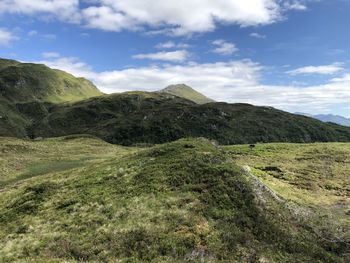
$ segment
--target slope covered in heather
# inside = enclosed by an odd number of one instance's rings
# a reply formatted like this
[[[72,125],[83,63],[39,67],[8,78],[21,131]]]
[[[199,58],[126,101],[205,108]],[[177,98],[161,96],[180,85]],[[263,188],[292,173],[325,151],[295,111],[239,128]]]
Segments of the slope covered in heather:
[[[31,127],[33,136],[49,137],[83,133],[95,135],[109,142],[118,144],[151,143],[163,143],[186,137],[197,137],[201,136],[219,141],[222,144],[252,143],[261,142],[305,142],[350,141],[350,128],[343,127],[338,125],[325,123],[311,118],[292,114],[268,107],[259,107],[247,104],[212,103],[200,105],[178,97],[161,93],[131,92],[121,94],[107,95],[71,104],[53,105],[46,107],[48,114],[44,115]]]

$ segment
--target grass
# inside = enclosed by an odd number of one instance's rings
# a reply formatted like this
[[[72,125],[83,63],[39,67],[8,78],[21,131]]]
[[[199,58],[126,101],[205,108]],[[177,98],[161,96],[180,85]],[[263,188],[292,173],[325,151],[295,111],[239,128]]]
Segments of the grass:
[[[314,216],[298,217],[265,191],[259,190],[248,175],[237,164],[246,163],[243,158],[253,158],[253,152],[248,150],[248,146],[218,148],[205,139],[185,139],[162,145],[139,148],[130,148],[111,145],[94,138],[76,136],[72,138],[57,138],[34,142],[2,137],[0,144],[1,169],[11,171],[14,167],[17,171],[9,175],[3,171],[2,176],[8,180],[17,180],[3,186],[0,192],[0,262],[7,262],[79,262],[244,262],[347,262],[349,250],[346,242],[334,243],[323,239],[315,232],[324,221],[320,217],[316,223]],[[283,154],[284,149],[293,149],[294,145],[272,145],[269,153],[257,147],[255,158],[278,156],[277,150]],[[329,232],[326,237],[331,239],[336,232]],[[299,209],[310,209],[303,202]],[[259,178],[264,178],[262,169]]]
[[[285,199],[301,205],[310,207],[325,214],[333,220],[340,222],[350,227],[350,188],[348,183],[350,172],[350,148],[348,143],[319,143],[315,144],[259,144],[251,151],[247,145],[229,146],[225,148],[231,157],[240,165],[249,165],[253,173],[257,176],[267,185]]]
[[[112,156],[121,156],[132,151],[132,148],[119,147],[111,145],[91,136],[69,136],[61,138],[49,139],[34,142],[30,140],[23,140],[5,137],[0,137],[0,188],[4,186],[27,178],[72,169],[77,167],[81,167],[92,162],[97,162]]]
[[[58,103],[69,101],[76,101],[100,95],[103,94],[89,81],[82,78],[76,78],[72,75],[63,71],[51,69],[43,64],[23,63],[4,59],[0,59],[0,82],[2,96],[10,101],[20,103],[36,101],[40,101]]]

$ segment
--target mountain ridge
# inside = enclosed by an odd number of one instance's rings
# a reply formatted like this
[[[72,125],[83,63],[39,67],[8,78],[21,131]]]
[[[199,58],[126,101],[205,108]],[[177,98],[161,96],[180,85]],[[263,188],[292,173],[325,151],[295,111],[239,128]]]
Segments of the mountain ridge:
[[[317,114],[315,115],[299,112],[294,113],[297,114],[302,115],[314,118],[324,122],[329,122],[348,127],[350,127],[350,119],[340,115],[330,114]]]

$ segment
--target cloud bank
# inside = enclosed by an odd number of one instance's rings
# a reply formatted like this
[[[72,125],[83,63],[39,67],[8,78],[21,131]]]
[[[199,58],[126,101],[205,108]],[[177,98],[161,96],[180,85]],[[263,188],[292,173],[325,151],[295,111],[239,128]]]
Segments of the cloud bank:
[[[138,30],[155,30],[159,32],[175,35],[185,35],[195,33],[214,31],[218,24],[236,24],[244,27],[270,24],[280,20],[283,17],[286,10],[303,10],[307,8],[298,1],[281,0],[248,0],[244,1],[238,0],[184,0],[170,1],[148,0],[96,0],[92,1],[76,0],[2,0],[0,3],[0,13],[35,15],[41,15],[50,16],[59,20],[79,24],[88,27],[107,31]]]

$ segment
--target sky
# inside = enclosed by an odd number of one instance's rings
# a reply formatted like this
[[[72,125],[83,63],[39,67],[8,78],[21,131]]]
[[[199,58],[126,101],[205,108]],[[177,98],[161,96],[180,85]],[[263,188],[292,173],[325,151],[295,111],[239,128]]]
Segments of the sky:
[[[153,91],[161,89],[169,85],[183,83],[216,100],[234,103],[240,102],[270,106],[292,112],[301,112],[313,114],[330,113],[350,117],[350,0],[153,0],[0,0],[0,57],[27,62],[43,63],[51,67],[67,71],[77,76],[90,79],[103,92],[110,93],[134,90]]]

